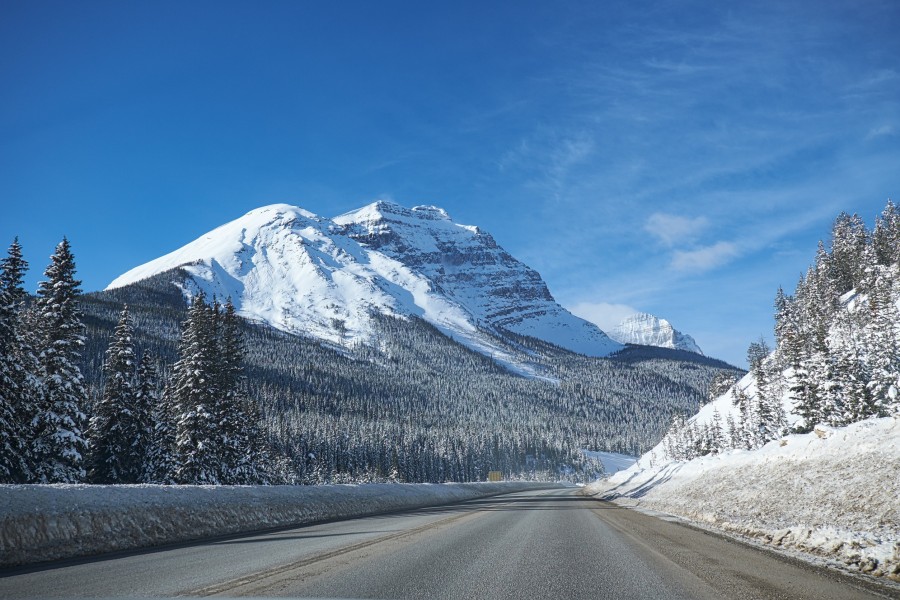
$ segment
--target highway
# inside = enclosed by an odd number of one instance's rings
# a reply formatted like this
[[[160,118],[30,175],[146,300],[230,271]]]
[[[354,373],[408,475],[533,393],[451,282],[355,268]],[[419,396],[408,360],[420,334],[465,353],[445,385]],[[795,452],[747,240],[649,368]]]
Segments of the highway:
[[[0,598],[22,598],[224,596],[330,598],[527,598],[781,599],[850,600],[861,598],[900,598],[899,588],[882,587],[834,571],[817,568],[667,519],[661,519],[581,496],[572,488],[512,494],[447,506],[167,547],[148,551],[106,556],[0,573]]]

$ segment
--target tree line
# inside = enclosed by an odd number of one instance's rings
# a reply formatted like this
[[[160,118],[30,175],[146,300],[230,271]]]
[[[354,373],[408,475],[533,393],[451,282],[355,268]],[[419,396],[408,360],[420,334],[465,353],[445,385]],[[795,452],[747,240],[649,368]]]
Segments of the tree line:
[[[27,466],[3,474],[3,481],[23,482],[292,483],[306,484],[379,481],[428,482],[484,480],[493,469],[510,478],[588,480],[602,472],[602,465],[584,455],[583,449],[637,454],[658,442],[673,414],[697,409],[715,372],[738,370],[707,357],[672,350],[631,347],[605,360],[577,355],[532,338],[508,333],[499,342],[519,361],[528,362],[542,378],[524,378],[446,337],[425,321],[375,315],[376,345],[334,346],[253,323],[236,316],[230,303],[207,302],[187,272],[179,268],[122,288],[79,295],[77,282],[68,288],[78,297],[70,329],[73,333],[68,374],[79,382],[67,433],[77,467],[63,476],[44,474],[34,452],[33,413],[19,397],[44,402],[47,376],[36,364],[18,363],[15,373],[26,373],[34,388],[4,387],[4,407],[15,406],[16,418],[7,419],[18,446],[3,454]],[[40,302],[21,291],[21,277],[17,288],[11,327],[25,334]],[[38,343],[18,347],[14,355],[39,357]],[[185,293],[194,300],[186,306]]]
[[[17,238],[0,266],[0,483],[165,483],[244,484],[269,481],[264,435],[259,432],[260,416],[255,402],[246,394],[242,363],[244,351],[234,307],[229,299],[223,307],[216,300],[209,304],[202,295],[195,297],[182,328],[177,361],[171,366],[172,378],[162,381],[156,356],[148,349],[138,357],[132,320],[127,304],[121,311],[104,359],[101,391],[91,403],[79,363],[85,339],[80,304],[80,282],[75,277],[75,262],[68,239],[58,244],[32,302],[22,285],[28,266]]]

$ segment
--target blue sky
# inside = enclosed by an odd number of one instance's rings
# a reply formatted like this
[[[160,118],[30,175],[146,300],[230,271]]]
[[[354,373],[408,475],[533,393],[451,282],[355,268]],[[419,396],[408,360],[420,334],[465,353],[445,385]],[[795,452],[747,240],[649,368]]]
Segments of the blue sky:
[[[538,270],[560,303],[604,326],[633,309],[657,314],[693,336],[707,353],[742,365],[748,343],[771,332],[771,303],[778,284],[791,290],[839,211],[857,212],[871,224],[889,197],[900,199],[900,8],[895,0],[831,2],[416,2],[58,2],[10,0],[0,5],[0,244],[19,236],[32,269],[28,282],[32,291],[57,241],[69,236],[86,291],[101,289],[121,272],[165,253],[258,206],[284,201],[330,217],[383,197],[404,205],[437,204],[457,221],[482,226],[515,256]]]

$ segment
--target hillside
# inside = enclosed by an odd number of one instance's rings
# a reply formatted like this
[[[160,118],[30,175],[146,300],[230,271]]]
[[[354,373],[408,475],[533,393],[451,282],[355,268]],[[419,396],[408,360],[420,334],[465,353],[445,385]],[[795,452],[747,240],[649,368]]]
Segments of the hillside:
[[[257,323],[245,322],[247,390],[259,403],[272,446],[289,461],[285,469],[292,481],[309,483],[398,479],[404,481],[482,480],[494,468],[515,477],[592,478],[600,464],[583,456],[582,449],[636,454],[656,443],[674,413],[697,409],[707,393],[709,382],[718,371],[739,372],[729,365],[691,353],[657,348],[632,347],[605,359],[574,354],[544,341],[509,333],[497,341],[504,351],[541,377],[521,377],[486,357],[452,340],[424,320],[375,315],[371,321],[378,345],[325,344],[314,337],[291,334]],[[184,272],[173,271],[82,298],[89,334],[82,367],[95,398],[101,383],[100,370],[110,335],[122,305],[127,302],[135,321],[137,347],[154,351],[169,366],[174,361],[181,320],[185,319]]]
[[[763,340],[751,344],[747,354],[752,371],[736,382],[721,377],[712,384],[712,399],[690,418],[676,417],[665,437],[630,468],[591,488],[594,493],[628,504],[664,511],[754,538],[767,544],[815,555],[859,571],[900,580],[900,480],[896,477],[900,466],[900,292],[900,214],[890,201],[871,232],[858,216],[842,214],[835,221],[829,247],[820,244],[816,259],[791,296],[779,289],[776,298],[776,348],[770,349]]]

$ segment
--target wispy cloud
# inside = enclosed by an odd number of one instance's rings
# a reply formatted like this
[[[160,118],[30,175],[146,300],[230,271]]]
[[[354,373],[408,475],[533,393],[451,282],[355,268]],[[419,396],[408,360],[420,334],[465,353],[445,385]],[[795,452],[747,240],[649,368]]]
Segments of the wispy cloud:
[[[697,274],[705,272],[728,263],[740,254],[738,246],[731,242],[720,241],[712,245],[692,250],[676,250],[673,255],[671,265],[675,270]]]
[[[703,216],[691,218],[678,215],[657,212],[650,216],[644,226],[644,230],[652,235],[665,245],[672,246],[688,243],[695,239],[699,234],[709,226],[709,219]]]
[[[876,138],[895,135],[897,131],[896,127],[892,124],[884,124],[877,127],[871,129],[866,136],[866,140],[871,140]]]
[[[543,128],[521,139],[510,149],[501,156],[497,162],[497,167],[502,173],[517,170],[525,174],[523,186],[537,191],[547,200],[559,201],[564,197],[571,184],[572,172],[590,158],[596,147],[596,143],[592,135],[586,132],[568,132],[563,129]]]

